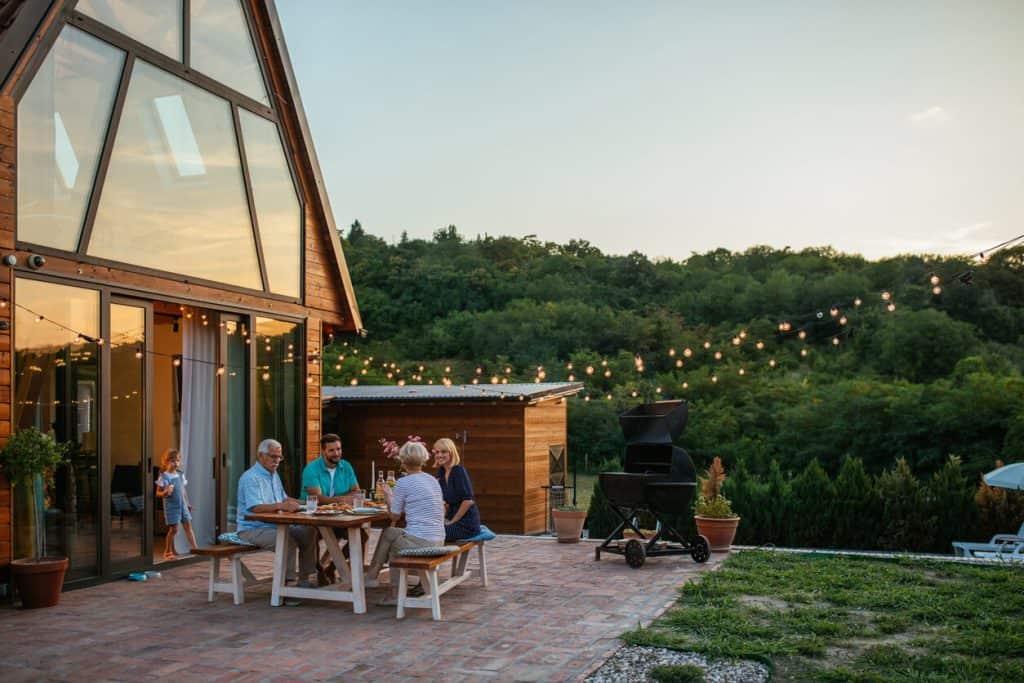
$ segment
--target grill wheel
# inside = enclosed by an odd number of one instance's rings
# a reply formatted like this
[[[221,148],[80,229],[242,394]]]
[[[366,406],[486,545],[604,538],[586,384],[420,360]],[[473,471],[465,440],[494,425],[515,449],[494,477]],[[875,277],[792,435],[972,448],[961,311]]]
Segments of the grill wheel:
[[[690,544],[691,548],[691,558],[698,563],[704,563],[710,558],[710,543],[706,536],[702,535],[698,535]]]
[[[645,551],[643,546],[637,539],[632,539],[626,543],[624,554],[627,564],[631,567],[635,569],[641,568],[645,561]]]

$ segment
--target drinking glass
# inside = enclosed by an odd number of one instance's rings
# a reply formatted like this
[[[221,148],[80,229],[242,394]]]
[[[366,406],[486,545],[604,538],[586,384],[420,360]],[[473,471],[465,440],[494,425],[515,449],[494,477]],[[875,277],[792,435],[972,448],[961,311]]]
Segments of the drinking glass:
[[[313,513],[317,510],[318,504],[318,500],[317,496],[313,495],[308,495],[306,501],[306,511],[309,513]]]
[[[363,506],[365,501],[365,494],[363,490],[357,490],[352,493],[353,501],[352,503],[353,507],[358,508]]]

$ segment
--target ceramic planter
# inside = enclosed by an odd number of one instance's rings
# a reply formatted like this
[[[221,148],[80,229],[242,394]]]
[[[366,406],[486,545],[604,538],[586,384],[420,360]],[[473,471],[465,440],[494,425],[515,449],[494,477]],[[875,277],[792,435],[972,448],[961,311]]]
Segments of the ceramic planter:
[[[578,543],[581,535],[585,520],[587,515],[587,511],[561,511],[553,508],[552,515],[557,536],[560,543]]]
[[[694,515],[698,533],[708,538],[712,552],[729,552],[740,520],[739,516],[730,518],[714,518]]]
[[[32,558],[17,559],[11,562],[11,573],[24,608],[30,609],[55,606],[59,601],[68,564],[68,559],[63,557],[43,557],[38,559]]]

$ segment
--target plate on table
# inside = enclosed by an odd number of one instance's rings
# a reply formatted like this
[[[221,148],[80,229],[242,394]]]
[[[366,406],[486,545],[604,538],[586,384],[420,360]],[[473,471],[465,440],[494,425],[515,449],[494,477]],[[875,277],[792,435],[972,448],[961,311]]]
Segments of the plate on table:
[[[336,516],[344,513],[338,510],[324,509],[318,509],[312,513],[315,516]]]
[[[350,514],[368,515],[373,514],[378,514],[384,510],[372,507],[358,507],[352,509]]]

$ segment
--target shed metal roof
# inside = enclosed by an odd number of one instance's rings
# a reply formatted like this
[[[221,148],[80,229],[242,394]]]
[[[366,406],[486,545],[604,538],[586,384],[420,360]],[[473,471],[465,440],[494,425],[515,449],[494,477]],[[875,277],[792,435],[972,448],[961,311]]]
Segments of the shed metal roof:
[[[573,395],[583,390],[584,386],[582,382],[554,383],[489,384],[433,385],[409,385],[403,386],[377,385],[355,386],[323,386],[322,397],[324,403],[415,402],[480,402],[521,401],[534,402]]]

